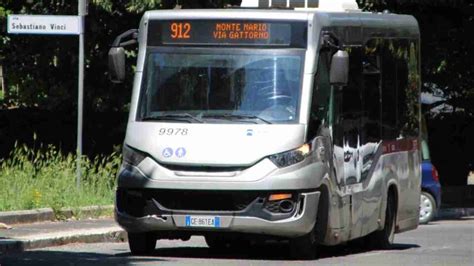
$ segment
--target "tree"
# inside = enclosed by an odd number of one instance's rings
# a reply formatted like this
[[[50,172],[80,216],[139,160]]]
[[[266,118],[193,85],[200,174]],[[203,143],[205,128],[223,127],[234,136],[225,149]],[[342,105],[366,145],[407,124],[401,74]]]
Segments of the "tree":
[[[404,13],[414,15],[419,22],[421,34],[422,70],[423,90],[429,92],[435,89],[442,91],[447,99],[446,103],[453,106],[453,113],[444,113],[427,120],[430,138],[430,146],[433,164],[438,168],[443,186],[466,185],[466,178],[469,171],[469,165],[474,165],[472,154],[474,147],[474,142],[471,137],[474,131],[474,63],[474,53],[472,49],[474,42],[471,36],[474,31],[474,2],[466,0],[400,0],[392,1],[360,0],[364,7],[381,11],[386,9],[398,13]]]
[[[78,41],[76,36],[53,36],[11,35],[1,34],[0,39],[0,61],[4,68],[6,83],[10,91],[3,104],[12,106],[34,106],[54,110],[75,110],[74,106],[77,88]],[[125,86],[111,86],[107,79],[107,54],[109,46],[117,35],[125,30],[138,25],[141,16],[140,11],[146,8],[159,8],[159,1],[150,1],[141,3],[140,1],[127,1],[93,0],[89,7],[89,14],[86,19],[86,103],[89,109],[99,110],[112,109],[121,109],[128,100],[129,92],[125,90]],[[77,2],[53,0],[31,1],[22,1],[6,0],[0,8],[0,21],[5,25],[7,14],[51,14],[72,15],[77,14]],[[122,90],[122,93],[113,93],[113,90]],[[50,73],[61,73],[54,76]]]
[[[376,0],[359,0],[359,5],[365,9],[377,11],[388,10],[392,12],[410,14],[416,17],[420,26],[422,45],[422,58],[423,90],[428,91],[435,89],[440,89],[448,100],[447,103],[454,106],[453,112],[460,108],[465,109],[465,115],[473,117],[474,113],[474,64],[474,53],[470,47],[474,47],[474,42],[470,35],[474,30],[474,2],[466,0],[398,0],[394,1]]]

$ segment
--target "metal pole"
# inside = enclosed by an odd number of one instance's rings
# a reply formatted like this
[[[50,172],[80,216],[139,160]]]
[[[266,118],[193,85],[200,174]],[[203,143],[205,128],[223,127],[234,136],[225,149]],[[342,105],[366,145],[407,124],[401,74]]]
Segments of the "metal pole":
[[[79,63],[78,67],[79,71],[78,78],[78,110],[77,133],[77,177],[76,181],[77,189],[80,189],[81,185],[82,166],[82,143],[83,121],[83,108],[84,86],[84,27],[85,15],[83,11],[84,0],[78,0],[78,11],[82,25],[81,30],[79,37]]]

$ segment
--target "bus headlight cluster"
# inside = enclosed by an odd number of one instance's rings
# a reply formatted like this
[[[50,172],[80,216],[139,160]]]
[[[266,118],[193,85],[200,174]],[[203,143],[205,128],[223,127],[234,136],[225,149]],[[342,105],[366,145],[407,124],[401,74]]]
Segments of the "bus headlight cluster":
[[[282,168],[287,167],[300,162],[304,160],[308,155],[311,151],[311,145],[309,144],[305,144],[300,147],[296,149],[281,153],[272,155],[268,157],[274,164],[280,168]]]
[[[123,150],[123,161],[129,164],[136,166],[142,162],[147,156],[146,154],[131,147],[125,144],[124,143]]]

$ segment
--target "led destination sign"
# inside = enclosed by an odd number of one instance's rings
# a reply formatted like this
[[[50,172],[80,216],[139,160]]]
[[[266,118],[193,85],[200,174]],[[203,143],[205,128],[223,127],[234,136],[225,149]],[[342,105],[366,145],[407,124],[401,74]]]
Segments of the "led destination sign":
[[[199,45],[203,46],[208,45],[241,45],[245,46],[252,45],[267,46],[306,47],[306,24],[301,22],[275,22],[253,21],[230,21],[180,20],[178,21],[151,21],[150,24],[148,40],[150,45]]]

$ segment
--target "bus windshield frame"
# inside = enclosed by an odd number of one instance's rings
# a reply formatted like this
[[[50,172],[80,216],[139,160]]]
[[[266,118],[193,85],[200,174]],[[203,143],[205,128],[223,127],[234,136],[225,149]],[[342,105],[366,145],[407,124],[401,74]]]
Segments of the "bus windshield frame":
[[[146,53],[137,116],[137,121],[155,121],[199,123],[255,123],[278,124],[299,124],[305,55],[305,49],[290,48],[266,49],[255,49],[227,47],[216,48],[170,47],[149,47]]]

